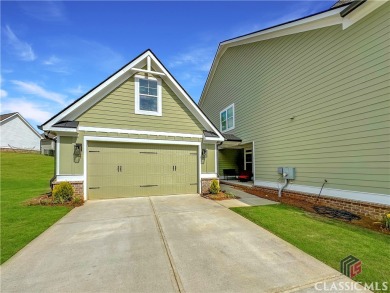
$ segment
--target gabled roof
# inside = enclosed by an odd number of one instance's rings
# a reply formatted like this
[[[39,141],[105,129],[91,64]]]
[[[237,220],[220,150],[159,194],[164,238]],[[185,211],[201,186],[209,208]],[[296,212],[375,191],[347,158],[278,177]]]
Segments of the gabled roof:
[[[12,112],[14,113],[2,114],[0,116],[0,122],[2,122],[2,121],[7,119],[17,114],[17,112]]]
[[[207,93],[220,59],[228,48],[261,41],[312,30],[337,25],[342,25],[342,28],[345,29],[385,3],[387,1],[363,0],[348,1],[346,0],[340,0],[328,10],[324,11],[301,18],[274,26],[257,31],[220,42],[205,84],[198,104],[202,106],[203,100]],[[353,13],[359,7],[359,11]]]
[[[0,116],[0,120],[1,124],[4,124],[11,120],[11,118],[15,117],[16,116],[20,118],[34,133],[35,134],[40,138],[41,138],[41,134],[35,129],[32,126],[27,120],[25,120],[21,114],[17,112],[12,112],[14,113],[2,114]]]
[[[206,129],[215,132],[222,141],[223,137],[218,130],[206,116],[190,96],[172,75],[164,66],[161,62],[153,53],[150,48],[135,58],[88,92],[63,110],[38,127],[44,131],[56,130],[55,127],[61,127],[62,129],[73,128],[66,125],[58,126],[63,122],[73,121],[83,113],[106,96],[111,91],[137,72],[134,68],[142,68],[150,59],[153,64],[153,67],[160,72],[156,72],[173,91],[190,111]]]

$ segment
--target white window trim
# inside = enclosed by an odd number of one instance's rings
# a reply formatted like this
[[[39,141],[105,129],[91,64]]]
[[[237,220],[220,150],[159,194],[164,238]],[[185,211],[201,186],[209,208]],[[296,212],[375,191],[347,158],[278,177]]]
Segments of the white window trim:
[[[220,123],[220,130],[223,134],[224,133],[228,131],[233,130],[235,127],[235,105],[234,103],[232,104],[220,111],[219,117]],[[230,128],[228,128],[228,124],[227,110],[232,107],[233,111],[233,126]],[[227,127],[224,131],[222,128],[222,125],[221,114],[226,111],[226,127]]]
[[[137,75],[135,77],[135,114],[147,115],[158,116],[162,116],[162,96],[161,83],[161,79],[152,77],[149,77]],[[157,111],[149,111],[141,110],[140,107],[140,101],[139,84],[139,80],[141,79],[149,79],[157,81]]]

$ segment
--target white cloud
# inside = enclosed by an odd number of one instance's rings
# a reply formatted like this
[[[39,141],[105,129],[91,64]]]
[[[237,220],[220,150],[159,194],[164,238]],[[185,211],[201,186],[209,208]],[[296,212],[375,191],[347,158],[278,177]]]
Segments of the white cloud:
[[[101,70],[106,71],[111,71],[116,70],[120,67],[124,65],[125,61],[122,55],[109,47],[105,45],[98,42],[86,40],[84,39],[79,42],[80,46],[79,50],[81,50],[82,55],[87,56],[90,62],[91,62]],[[74,46],[74,44],[71,45]],[[93,52],[93,54],[90,53]]]
[[[33,61],[37,58],[33,50],[31,45],[19,39],[11,29],[8,25],[3,29],[4,37],[5,35],[6,39],[7,43],[10,48],[12,53],[19,57],[19,59],[23,60],[24,61]]]
[[[42,123],[46,121],[51,117],[52,117],[52,113],[48,112],[48,111],[43,109],[38,105],[26,100],[22,98],[17,98],[15,99],[10,99],[5,102],[2,102],[2,111],[7,112],[19,112],[24,118],[33,120],[39,123]]]
[[[31,17],[39,20],[48,22],[51,21],[62,21],[66,20],[65,12],[65,8],[64,4],[60,1],[53,1],[47,0],[45,1],[18,1],[19,6],[25,14]]]
[[[0,89],[0,98],[3,98],[7,96],[8,95],[7,91],[6,91],[2,89]]]
[[[71,73],[70,72],[67,65],[63,60],[54,55],[53,55],[48,58],[44,60],[43,60],[42,64],[45,65],[45,69],[50,71],[53,72],[67,74]]]
[[[27,82],[15,80],[10,81],[16,85],[18,90],[26,94],[28,94],[43,98],[49,100],[54,101],[62,105],[65,105],[67,96],[62,94],[50,91],[47,90],[33,82]]]
[[[60,59],[54,55],[51,56],[47,59],[42,62],[45,65],[55,65],[59,63],[60,61],[61,63],[61,59]]]
[[[199,47],[197,48],[191,48],[186,52],[178,54],[174,56],[169,64],[170,67],[179,67],[183,66],[187,67],[189,65],[196,70],[208,72],[211,66],[213,59],[215,48],[211,47]]]
[[[86,92],[85,88],[83,86],[79,85],[77,87],[71,88],[67,90],[70,93],[77,96],[82,94]]]

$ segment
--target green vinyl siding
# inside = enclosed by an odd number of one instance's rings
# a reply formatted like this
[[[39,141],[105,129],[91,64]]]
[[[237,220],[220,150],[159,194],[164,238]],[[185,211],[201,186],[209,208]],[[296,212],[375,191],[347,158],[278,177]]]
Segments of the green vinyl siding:
[[[215,174],[216,173],[215,166],[215,144],[202,144],[202,149],[206,149],[207,150],[207,154],[206,157],[201,160],[201,170],[203,174],[211,173]]]
[[[99,102],[80,116],[76,120],[80,122],[80,126],[84,126],[104,128],[125,129],[151,131],[170,132],[196,134],[202,134],[203,127],[190,111],[163,80],[162,83],[162,116],[155,116],[135,114],[135,100],[134,77],[131,77],[114,90]]]
[[[60,156],[59,160],[60,166],[59,164],[60,169],[59,170],[61,175],[83,175],[83,166],[82,159],[80,162],[80,157],[74,157],[74,146],[76,142],[81,143],[77,137],[61,136],[60,139]]]
[[[244,159],[243,158],[243,150],[241,149],[222,149],[218,151],[218,175],[223,177],[223,170],[226,169],[234,169],[238,172],[240,168],[240,165],[242,168]]]
[[[294,184],[320,187],[324,180],[328,179],[327,188],[386,194],[390,193],[390,39],[390,24],[388,17],[390,10],[390,3],[387,3],[344,31],[340,25],[304,32],[239,46],[228,48],[220,59],[209,88],[200,105],[202,109],[215,125],[220,125],[219,116],[220,111],[235,102],[235,129],[227,133],[233,133],[244,141],[255,141],[255,180],[276,182],[278,178],[276,168],[282,166],[296,167],[296,178]],[[219,173],[225,163],[220,151],[219,156]]]

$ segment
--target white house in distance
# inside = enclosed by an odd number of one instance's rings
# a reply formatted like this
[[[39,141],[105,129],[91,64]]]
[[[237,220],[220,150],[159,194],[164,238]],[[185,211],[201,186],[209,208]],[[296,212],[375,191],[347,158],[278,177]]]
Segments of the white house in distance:
[[[0,138],[1,148],[8,148],[40,151],[40,142],[42,137],[19,113],[15,112],[16,113],[12,113],[4,114],[0,115]]]

